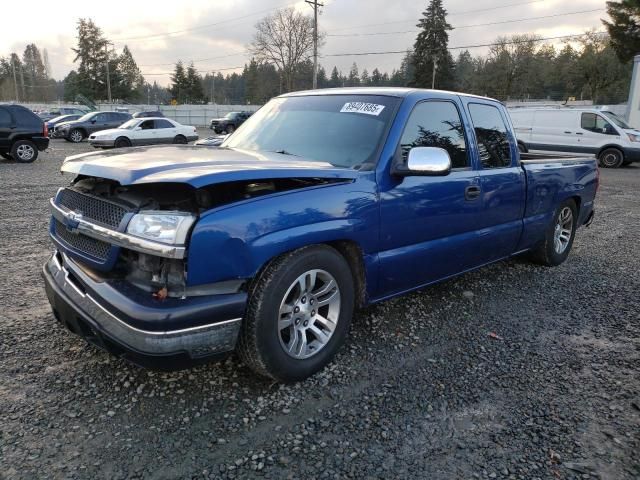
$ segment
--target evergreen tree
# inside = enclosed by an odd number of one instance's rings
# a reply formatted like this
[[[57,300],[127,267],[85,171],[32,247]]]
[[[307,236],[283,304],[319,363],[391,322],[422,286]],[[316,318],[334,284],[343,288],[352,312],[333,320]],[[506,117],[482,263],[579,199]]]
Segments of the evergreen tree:
[[[47,85],[47,79],[46,70],[39,50],[35,44],[27,45],[23,54],[23,73],[25,80],[25,96],[23,100],[28,101],[45,100],[44,96],[46,93],[45,88]]]
[[[611,44],[621,62],[625,63],[633,59],[634,56],[640,53],[640,0],[623,0],[619,1],[607,1],[607,11],[613,22],[603,21],[604,25],[606,26],[611,40]]]
[[[107,40],[103,35],[101,29],[90,19],[85,19],[81,18],[78,22],[78,33],[77,48],[72,49],[76,55],[74,62],[80,62],[77,72],[76,86],[77,92],[91,99],[102,99],[107,97],[106,76],[106,67],[107,51],[106,53]]]
[[[366,68],[365,68],[362,73],[360,77],[360,84],[363,86],[369,86],[371,82],[370,79],[369,74]]]
[[[144,95],[143,87],[145,83],[144,78],[127,45],[125,45],[121,54],[115,60],[116,67],[115,72],[119,81],[113,96],[127,101],[141,100]]]
[[[455,65],[455,89],[460,92],[469,93],[473,92],[473,86],[474,78],[476,73],[473,59],[469,51],[465,50],[459,54],[458,58]]]
[[[198,73],[192,61],[187,68],[185,81],[186,83],[186,103],[202,103],[204,99],[204,95],[202,81],[202,77]]]
[[[378,68],[374,68],[372,72],[370,82],[372,86],[382,86],[383,82],[382,75]]]
[[[429,5],[417,25],[421,30],[416,39],[413,51],[412,60],[414,71],[410,83],[415,87],[430,88],[432,84],[434,64],[436,65],[435,87],[441,89],[453,88],[453,61],[448,49],[448,32],[452,27],[446,20],[446,11],[442,4],[442,0],[430,0]]]
[[[184,103],[187,93],[187,79],[186,74],[183,63],[180,59],[175,66],[173,75],[171,77],[171,83],[170,92],[174,100],[179,103]]]
[[[332,70],[329,82],[330,87],[335,88],[342,86],[341,77],[340,73],[335,65]]]
[[[358,68],[356,63],[354,62],[351,67],[347,81],[347,86],[354,87],[352,86],[357,86],[360,84],[360,80]]]

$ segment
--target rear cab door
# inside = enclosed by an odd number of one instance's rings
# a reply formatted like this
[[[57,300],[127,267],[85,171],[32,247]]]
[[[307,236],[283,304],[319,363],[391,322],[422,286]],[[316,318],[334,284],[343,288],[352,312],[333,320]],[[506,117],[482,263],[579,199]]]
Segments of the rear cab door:
[[[478,160],[478,168],[481,202],[476,225],[475,240],[473,245],[474,253],[472,261],[476,267],[509,256],[515,253],[522,231],[526,191],[526,180],[524,172],[520,166],[517,143],[507,110],[502,104],[487,99],[463,96],[462,100],[468,113],[473,129],[474,140],[472,145]]]
[[[174,138],[178,134],[178,130],[176,126],[170,121],[166,119],[155,119],[156,137],[156,141],[159,143],[172,143]]]

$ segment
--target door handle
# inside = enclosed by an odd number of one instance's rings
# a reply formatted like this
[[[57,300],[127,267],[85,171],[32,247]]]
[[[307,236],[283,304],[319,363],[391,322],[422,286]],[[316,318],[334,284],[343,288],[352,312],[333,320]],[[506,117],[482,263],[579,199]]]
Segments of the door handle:
[[[468,200],[474,200],[480,197],[481,190],[479,186],[473,185],[465,187],[465,199]]]
[[[581,132],[576,132],[576,135],[583,135],[583,133]]]
[[[569,131],[564,131],[565,134],[570,134],[573,132]]]

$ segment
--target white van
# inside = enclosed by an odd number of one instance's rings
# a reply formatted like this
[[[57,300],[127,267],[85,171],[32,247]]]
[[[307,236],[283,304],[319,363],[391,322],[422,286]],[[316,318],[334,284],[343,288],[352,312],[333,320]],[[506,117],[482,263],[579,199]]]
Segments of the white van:
[[[546,107],[548,108],[511,108],[509,112],[514,125],[520,151],[539,150],[584,153],[592,153],[596,155],[601,167],[616,168],[640,160],[640,131],[631,128],[623,119],[608,111],[594,108]]]

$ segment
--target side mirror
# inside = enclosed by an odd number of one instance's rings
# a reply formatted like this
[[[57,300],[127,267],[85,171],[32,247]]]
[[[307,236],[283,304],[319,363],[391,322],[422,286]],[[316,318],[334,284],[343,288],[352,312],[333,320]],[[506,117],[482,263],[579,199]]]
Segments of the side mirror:
[[[133,129],[137,131],[142,130],[142,127],[140,126],[138,126]]]
[[[406,165],[396,165],[392,173],[402,176],[444,176],[449,174],[451,169],[451,160],[448,152],[444,149],[437,147],[414,147],[409,151]]]
[[[91,121],[92,124],[95,124],[96,123],[96,119],[94,117]]]

